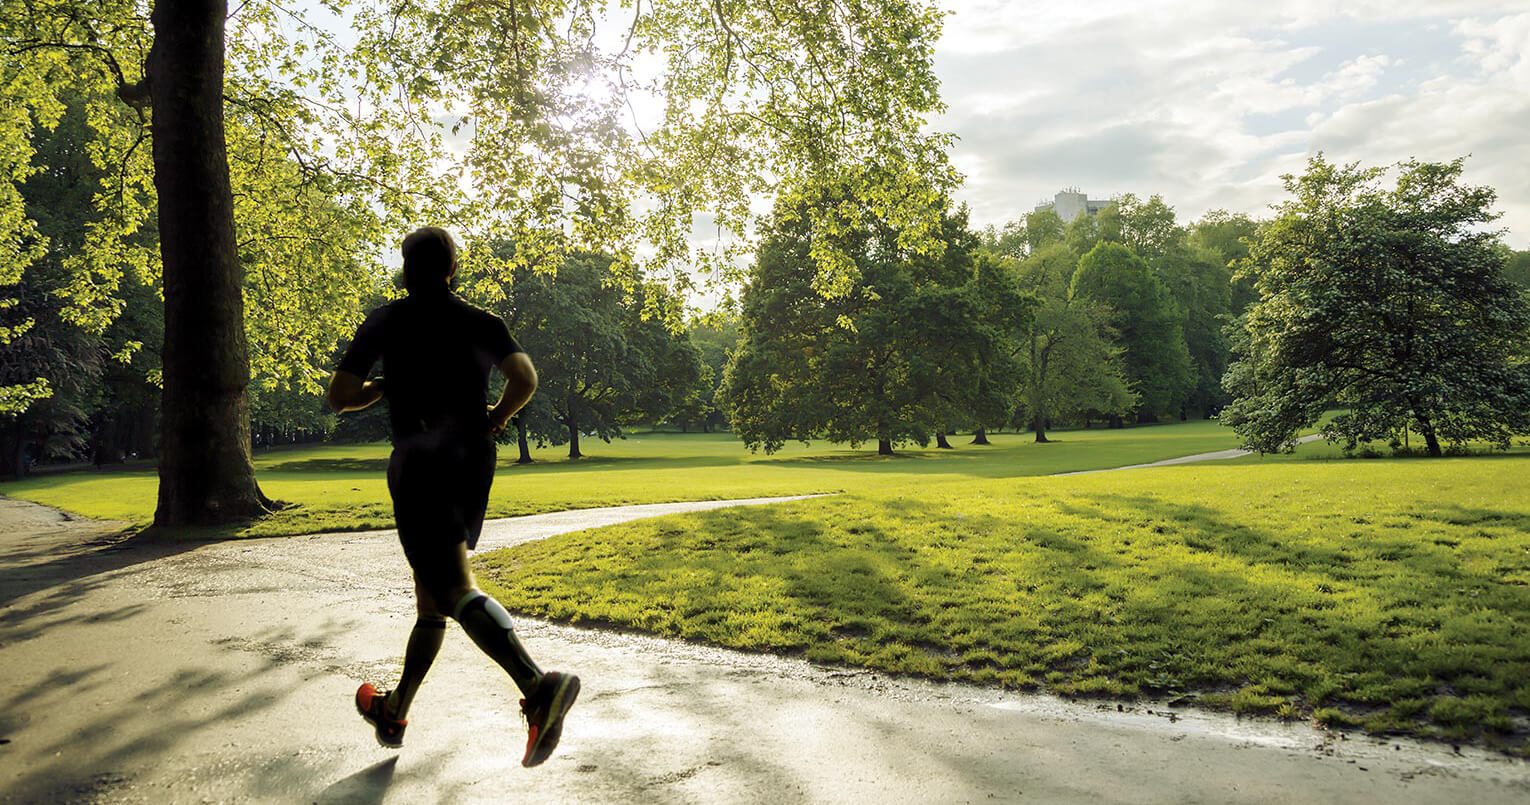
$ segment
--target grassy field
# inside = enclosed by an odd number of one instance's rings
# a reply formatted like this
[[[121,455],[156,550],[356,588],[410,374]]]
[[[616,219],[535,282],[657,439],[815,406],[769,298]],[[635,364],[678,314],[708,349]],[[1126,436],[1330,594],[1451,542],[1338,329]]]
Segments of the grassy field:
[[[489,507],[491,517],[624,504],[874,490],[934,479],[970,480],[1035,475],[1118,466],[1233,447],[1237,440],[1229,429],[1204,421],[1116,430],[1098,429],[1054,433],[1052,444],[1035,445],[1030,434],[997,434],[991,447],[970,446],[965,437],[953,437],[956,450],[908,449],[893,457],[877,457],[874,446],[853,451],[822,444],[789,444],[775,455],[751,454],[730,434],[638,433],[610,444],[586,440],[587,458],[568,462],[565,447],[532,451],[537,463],[517,467],[514,447],[500,447],[501,462]],[[266,451],[256,455],[257,476],[265,494],[297,505],[235,531],[231,536],[269,536],[392,527],[392,515],[384,477],[390,446],[380,443]],[[43,476],[0,485],[0,494],[31,500],[90,517],[125,520],[145,526],[152,518],[158,481],[152,468],[129,471],[83,472]]]
[[[1246,459],[1254,466],[1202,465],[1061,478],[979,479],[966,474],[857,490],[832,498],[649,520],[549,539],[488,555],[479,562],[482,581],[513,609],[567,621],[614,625],[728,646],[801,654],[813,660],[1067,694],[1124,697],[1146,694],[1231,710],[1456,740],[1477,740],[1522,754],[1530,753],[1530,452],[1492,457],[1324,462]]]

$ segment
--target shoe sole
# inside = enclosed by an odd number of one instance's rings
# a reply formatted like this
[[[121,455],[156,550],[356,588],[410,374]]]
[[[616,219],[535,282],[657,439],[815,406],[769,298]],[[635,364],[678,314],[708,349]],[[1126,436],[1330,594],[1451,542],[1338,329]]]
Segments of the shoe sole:
[[[544,728],[539,731],[537,741],[528,748],[522,764],[525,767],[534,767],[545,761],[555,750],[561,737],[561,726],[564,717],[576,701],[580,688],[579,677],[572,675],[562,677],[563,682],[555,693],[549,707],[550,717],[546,720]]]

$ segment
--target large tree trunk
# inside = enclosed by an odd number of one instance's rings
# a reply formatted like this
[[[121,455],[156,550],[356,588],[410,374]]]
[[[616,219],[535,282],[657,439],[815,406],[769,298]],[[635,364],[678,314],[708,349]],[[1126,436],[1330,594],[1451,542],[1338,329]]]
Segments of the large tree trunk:
[[[894,454],[892,446],[891,440],[887,438],[878,438],[878,454],[889,456]]]
[[[529,451],[527,431],[524,421],[520,417],[516,417],[514,422],[517,432],[517,437],[519,457],[516,463],[521,465],[534,463]]]
[[[1422,416],[1418,416],[1417,419],[1421,432],[1426,441],[1426,446],[1428,453],[1431,457],[1441,457],[1443,454],[1435,428],[1431,420]]]
[[[974,437],[970,443],[976,445],[989,445],[991,444],[986,435],[986,428],[980,427],[974,431]]]
[[[1046,420],[1039,416],[1034,418],[1032,425],[1035,435],[1035,443],[1049,443],[1050,441],[1046,435]]]
[[[153,157],[165,302],[163,356],[162,448],[156,525],[171,526],[224,523],[259,515],[271,507],[257,486],[251,460],[248,398],[249,368],[242,310],[241,271],[238,263],[224,135],[223,100],[226,1],[156,0],[152,14],[155,37],[147,65],[153,125]]]
[[[568,459],[578,459],[584,457],[579,448],[579,432],[576,418],[571,413],[568,420],[569,435],[570,437]]]
[[[936,433],[937,443],[937,447],[943,449],[954,449],[948,440],[945,431],[941,431]]]

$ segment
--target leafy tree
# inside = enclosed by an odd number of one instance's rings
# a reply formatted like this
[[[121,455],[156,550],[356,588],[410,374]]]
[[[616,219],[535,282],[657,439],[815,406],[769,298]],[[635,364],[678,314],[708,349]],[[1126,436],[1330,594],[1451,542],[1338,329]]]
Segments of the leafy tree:
[[[1530,292],[1530,249],[1522,251],[1511,251],[1506,255],[1504,273],[1504,278]]]
[[[1246,215],[1218,210],[1211,210],[1190,228],[1188,243],[1191,248],[1212,254],[1224,266],[1230,268],[1241,263],[1249,254],[1249,242],[1255,237],[1257,224]],[[1235,314],[1240,313],[1259,298],[1257,291],[1246,277],[1235,277],[1230,284],[1229,310]]]
[[[1383,169],[1329,163],[1319,154],[1301,177],[1285,176],[1289,198],[1273,221],[1261,226],[1246,266],[1262,297],[1247,313],[1225,385],[1235,399],[1222,415],[1252,449],[1268,452],[1292,448],[1298,431],[1315,423],[1331,402],[1348,409],[1325,424],[1324,435],[1352,450],[1359,442],[1383,439],[1399,442],[1407,427],[1423,434],[1429,455],[1442,455],[1442,442],[1457,446],[1480,438],[1506,449],[1513,434],[1530,431],[1530,367],[1525,346],[1530,342],[1530,304],[1504,277],[1505,259],[1488,224],[1495,219],[1493,190],[1460,184],[1463,160],[1441,163],[1409,161],[1398,164],[1396,186],[1382,188]]]
[[[1124,355],[1126,378],[1140,398],[1137,410],[1138,421],[1151,421],[1168,412],[1178,412],[1193,384],[1193,371],[1185,342],[1180,313],[1170,291],[1141,258],[1119,243],[1102,241],[1081,258],[1072,279],[1072,295],[1106,306],[1113,311],[1113,320]]]
[[[1049,244],[1063,241],[1067,228],[1059,215],[1050,207],[1024,214],[1021,220],[1008,222],[1001,228],[987,226],[981,236],[981,242],[984,249],[993,255],[1019,260]]]
[[[53,129],[35,127],[32,143],[36,170],[19,186],[27,214],[44,249],[19,282],[2,292],[13,298],[13,305],[0,311],[0,328],[13,334],[8,342],[0,342],[0,387],[39,383],[39,397],[0,416],[0,441],[8,468],[19,474],[21,453],[29,452],[38,460],[92,458],[100,463],[129,452],[149,453],[158,393],[148,382],[157,364],[159,336],[155,291],[130,279],[121,288],[120,311],[112,325],[100,329],[81,327],[66,297],[74,277],[68,260],[82,248],[87,231],[101,216],[93,203],[103,177],[88,152],[93,140],[82,99],[71,99]]]
[[[1102,238],[1101,229],[1097,217],[1086,214],[1078,216],[1065,227],[1064,242],[1072,253],[1081,256],[1088,253]]]
[[[479,2],[324,3],[324,10],[357,26],[355,49],[299,12],[272,4],[241,4],[230,18],[225,3],[156,0],[149,14],[142,0],[5,0],[0,6],[0,41],[7,42],[15,71],[0,88],[0,154],[0,226],[21,236],[0,249],[0,283],[13,283],[42,251],[13,186],[30,170],[29,122],[57,120],[60,87],[102,98],[91,111],[107,141],[98,152],[124,189],[71,268],[70,301],[99,323],[115,316],[124,269],[162,281],[166,302],[163,363],[165,429],[158,524],[236,520],[267,509],[248,458],[250,354],[259,341],[245,329],[255,305],[244,305],[237,174],[230,180],[231,154],[287,154],[301,166],[302,186],[312,181],[348,211],[346,232],[376,243],[419,218],[451,221],[478,241],[513,240],[519,265],[551,269],[578,248],[613,250],[612,272],[634,286],[637,254],[651,254],[656,276],[687,263],[726,268],[747,244],[693,255],[687,241],[694,212],[710,209],[727,232],[750,232],[749,198],[772,187],[811,196],[818,187],[849,180],[859,204],[816,211],[812,229],[823,234],[854,225],[864,213],[896,222],[906,248],[933,249],[939,224],[923,201],[956,180],[945,158],[950,136],[925,131],[924,121],[942,108],[930,60],[942,15],[925,0],[889,0],[818,7],[782,2],[653,0],[633,6],[618,52],[600,48],[614,38],[595,28],[613,2],[543,0],[505,5]],[[833,248],[814,251],[825,289],[847,284],[852,263]],[[158,256],[122,246],[156,208],[159,220]],[[653,125],[625,125],[634,97],[658,99],[663,118]],[[0,405],[17,408],[41,393],[35,380],[0,388]],[[333,298],[325,283],[302,283],[299,272],[282,275],[288,286]],[[446,160],[445,137],[465,131],[465,149]],[[274,192],[294,187],[283,176],[256,169]],[[515,265],[478,266],[507,280]],[[648,78],[641,65],[661,60],[662,77]]]
[[[952,378],[949,387],[958,391],[959,396],[953,406],[954,417],[974,425],[974,444],[987,444],[986,431],[989,426],[1001,425],[1009,419],[1015,407],[1014,391],[1022,381],[1025,370],[1022,354],[1040,303],[1039,299],[1016,282],[1014,261],[975,251],[974,274],[970,287],[977,300],[973,321],[949,328],[953,334],[970,334],[965,343],[953,340],[946,346],[955,353],[946,365],[959,374]]]
[[[1094,412],[1117,417],[1134,408],[1138,402],[1125,377],[1121,349],[1113,344],[1109,309],[1073,292],[1072,281],[1078,260],[1062,243],[1054,243],[1035,252],[1018,267],[1017,287],[1039,299],[1039,307],[1021,342],[1022,380],[1020,387],[1021,412],[1032,425],[1036,442],[1047,442],[1046,430],[1050,421]]]
[[[735,312],[724,310],[697,319],[688,327],[691,340],[698,352],[701,363],[701,379],[691,400],[683,410],[682,424],[699,423],[708,433],[714,428],[727,426],[727,418],[723,401],[719,393],[728,361],[740,341],[739,320]]]
[[[724,389],[732,428],[751,449],[777,450],[785,441],[821,438],[854,446],[875,438],[880,454],[888,455],[899,442],[927,443],[946,417],[970,401],[979,376],[972,368],[995,353],[994,330],[980,321],[985,305],[971,253],[976,241],[967,231],[965,212],[945,216],[942,228],[946,248],[934,255],[902,248],[902,236],[891,224],[842,232],[835,247],[857,256],[858,277],[852,285],[828,296],[821,291],[811,251],[819,246],[807,223],[814,215],[807,206],[840,207],[846,196],[834,193],[808,206],[792,196],[779,200],[742,298],[741,341],[726,370]]]
[[[1213,213],[1214,223],[1192,244],[1189,233],[1176,222],[1174,211],[1158,194],[1144,202],[1130,192],[1117,198],[1100,214],[1101,239],[1120,243],[1144,260],[1172,294],[1181,316],[1181,326],[1193,377],[1178,414],[1185,418],[1192,409],[1208,416],[1227,401],[1219,383],[1229,359],[1229,347],[1223,331],[1232,302],[1231,293],[1232,274],[1227,262],[1247,252],[1246,246],[1229,238],[1250,232],[1242,227],[1249,220]],[[1213,251],[1199,243],[1210,235],[1221,251]]]
[[[1046,246],[1063,241],[1068,229],[1055,210],[1050,208],[1028,212],[1024,218],[1025,240],[1028,253],[1032,253]]]
[[[1097,217],[1101,240],[1120,243],[1151,264],[1179,246],[1186,233],[1176,222],[1174,212],[1159,195],[1153,195],[1145,203],[1131,192],[1114,199]]]
[[[1225,331],[1231,315],[1232,297],[1232,272],[1217,254],[1205,249],[1177,244],[1157,260],[1157,272],[1169,289],[1181,314],[1181,326],[1192,379],[1182,406],[1182,417],[1193,411],[1205,416],[1213,414],[1228,401],[1220,383],[1230,358],[1230,347]]]
[[[657,286],[640,286],[630,295],[611,281],[609,255],[573,255],[554,276],[522,269],[500,299],[488,306],[502,315],[538,367],[539,391],[517,419],[517,438],[522,444],[522,457],[530,460],[525,444],[528,437],[542,444],[568,444],[570,459],[582,458],[579,437],[588,432],[606,441],[621,436],[623,426],[638,421],[658,421],[669,415],[700,378],[699,360],[685,333],[670,330],[663,323],[679,300]]]

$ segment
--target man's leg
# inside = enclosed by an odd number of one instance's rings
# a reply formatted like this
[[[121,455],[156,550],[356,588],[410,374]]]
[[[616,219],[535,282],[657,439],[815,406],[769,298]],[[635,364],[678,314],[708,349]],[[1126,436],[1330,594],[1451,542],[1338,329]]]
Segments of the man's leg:
[[[386,711],[391,718],[405,720],[417,689],[430,669],[444,639],[446,619],[440,612],[424,587],[416,580],[417,618],[407,644],[403,670],[398,684],[388,696]]]
[[[530,698],[537,689],[543,673],[531,659],[514,632],[508,612],[495,600],[475,587],[467,561],[466,544],[459,542],[451,549],[454,562],[452,569],[453,585],[439,585],[432,595],[438,611],[449,614],[458,621],[477,646],[507,672],[526,697]]]

